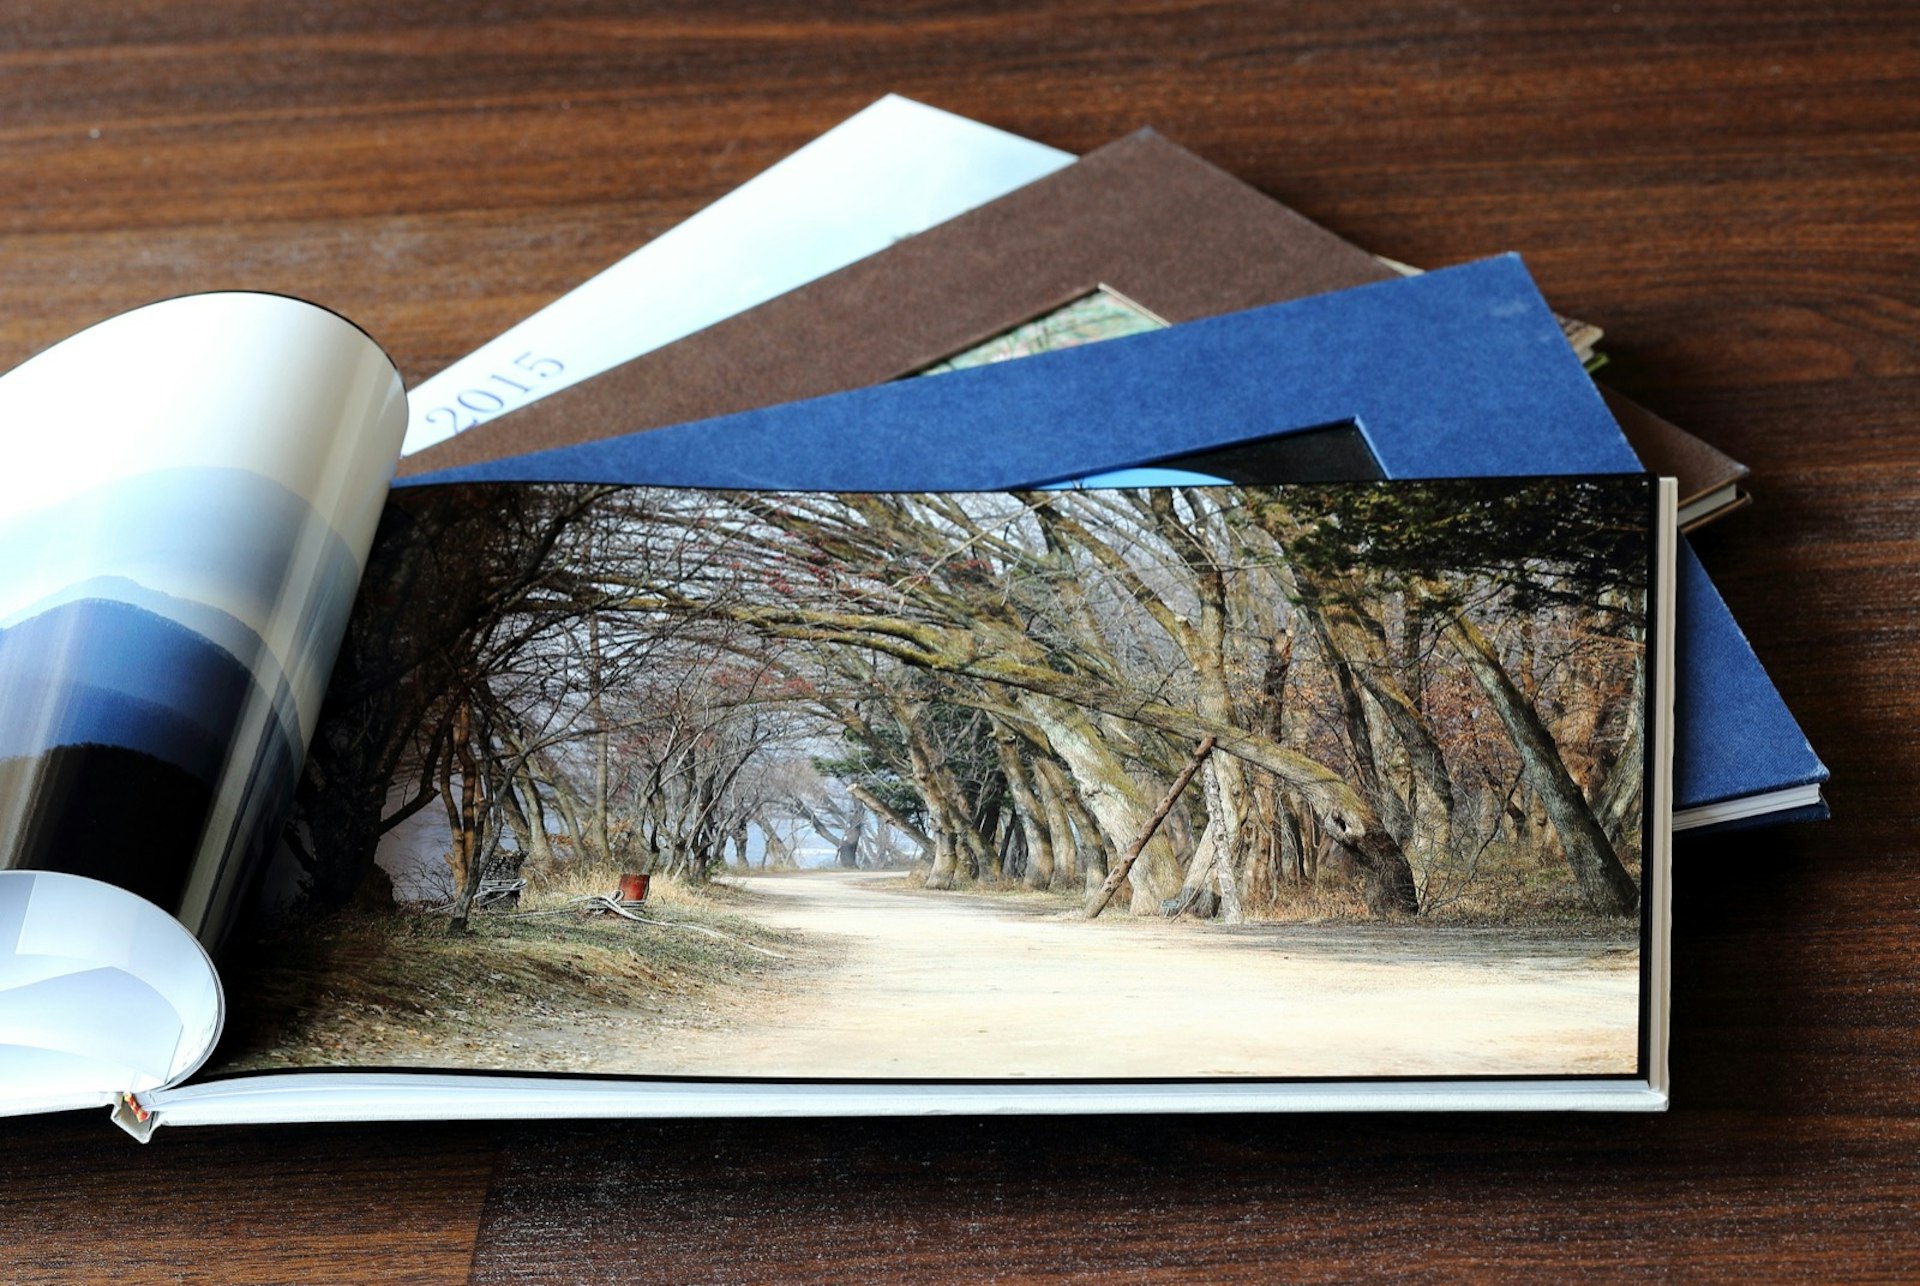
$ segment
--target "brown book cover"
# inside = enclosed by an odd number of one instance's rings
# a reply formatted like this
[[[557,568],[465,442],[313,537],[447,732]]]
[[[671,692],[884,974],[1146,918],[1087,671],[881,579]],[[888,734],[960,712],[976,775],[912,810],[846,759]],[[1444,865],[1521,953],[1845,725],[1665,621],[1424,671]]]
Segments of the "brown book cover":
[[[1061,171],[819,280],[402,460],[404,476],[863,387],[923,369],[1101,289],[1119,296],[1165,322],[1176,323],[1392,278],[1396,269],[1153,132],[1145,129],[1091,153]],[[1731,503],[1745,466],[1633,403],[1609,393],[1607,401],[1648,468],[1678,476],[1683,507],[1718,496]]]

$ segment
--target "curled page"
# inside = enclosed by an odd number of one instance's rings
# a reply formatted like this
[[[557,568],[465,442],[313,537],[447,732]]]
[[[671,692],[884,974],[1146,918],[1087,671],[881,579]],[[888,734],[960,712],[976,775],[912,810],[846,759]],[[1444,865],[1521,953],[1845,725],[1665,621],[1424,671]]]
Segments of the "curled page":
[[[123,1093],[141,1093],[181,1081],[204,1061],[218,1037],[224,1015],[220,985],[208,955],[180,923],[150,903],[112,885],[51,871],[0,871],[0,1115],[91,1106]]]
[[[0,794],[0,868],[69,872],[123,887],[171,913],[212,949],[258,879],[284,820],[405,428],[405,397],[394,365],[368,336],[332,312],[285,296],[224,293],[175,298],[126,313],[79,333],[0,378],[0,439],[10,466],[0,502]]]

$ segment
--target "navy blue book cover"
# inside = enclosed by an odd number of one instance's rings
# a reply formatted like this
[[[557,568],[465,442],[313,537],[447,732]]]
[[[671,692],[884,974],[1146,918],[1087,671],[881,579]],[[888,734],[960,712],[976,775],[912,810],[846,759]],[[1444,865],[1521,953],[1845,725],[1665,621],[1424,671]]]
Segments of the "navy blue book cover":
[[[547,481],[753,488],[962,490],[1041,485],[1095,472],[1218,452],[1224,448],[1346,425],[1388,479],[1628,472],[1640,466],[1518,257],[1510,255],[1418,276],[1266,307],[1091,345],[416,477],[401,483]],[[1826,772],[1704,571],[1683,542],[1680,564],[1675,786],[1676,825],[1685,828],[1687,810],[1825,781]],[[1823,815],[1824,804],[1794,810],[1794,818]]]

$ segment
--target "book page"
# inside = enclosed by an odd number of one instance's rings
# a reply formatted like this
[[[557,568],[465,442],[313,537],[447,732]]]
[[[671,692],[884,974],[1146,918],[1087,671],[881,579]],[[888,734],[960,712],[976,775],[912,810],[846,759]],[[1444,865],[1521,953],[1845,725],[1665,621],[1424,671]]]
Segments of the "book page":
[[[228,977],[232,1019],[214,1074],[323,1068],[943,1082],[1646,1077],[1644,859],[1662,822],[1649,812],[1651,484],[1640,477],[973,493],[768,493],[548,484],[426,487],[395,493],[336,679],[293,831],[305,879],[253,932]]]
[[[112,885],[53,871],[0,870],[0,1115],[60,1110],[103,1104],[119,1094],[141,1093],[167,1086],[189,1075],[212,1051],[223,1017],[221,989],[209,957],[183,925],[153,904]]]
[[[209,947],[216,949],[236,909],[248,902],[282,827],[381,506],[404,424],[404,401],[394,366],[366,335],[325,309],[281,296],[233,293],[182,297],[126,313],[80,333],[0,378],[8,483],[0,495],[0,749],[0,866],[83,874],[135,892],[179,919]]]

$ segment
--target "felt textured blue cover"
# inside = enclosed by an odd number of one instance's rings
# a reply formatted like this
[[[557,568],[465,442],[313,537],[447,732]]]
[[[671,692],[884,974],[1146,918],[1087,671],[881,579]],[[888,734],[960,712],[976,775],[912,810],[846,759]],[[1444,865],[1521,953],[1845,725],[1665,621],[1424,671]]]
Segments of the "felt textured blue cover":
[[[1774,790],[1828,781],[1828,770],[1816,755],[1690,546],[1682,539],[1677,557],[1676,706],[1674,781],[1676,808],[1689,808]],[[1817,819],[1826,816],[1825,804],[1794,812],[1792,820]],[[1766,816],[1768,822],[1790,820],[1785,812]]]
[[[1388,478],[1638,472],[1634,456],[1517,256],[1510,256],[1190,323],[1122,339],[413,477],[400,483],[562,481],[718,487],[850,490],[965,490],[1031,486],[1344,421],[1358,425]],[[1676,694],[1676,807],[1681,808],[1824,780],[1826,774],[1697,560],[1685,551],[1678,583],[1681,672]]]

